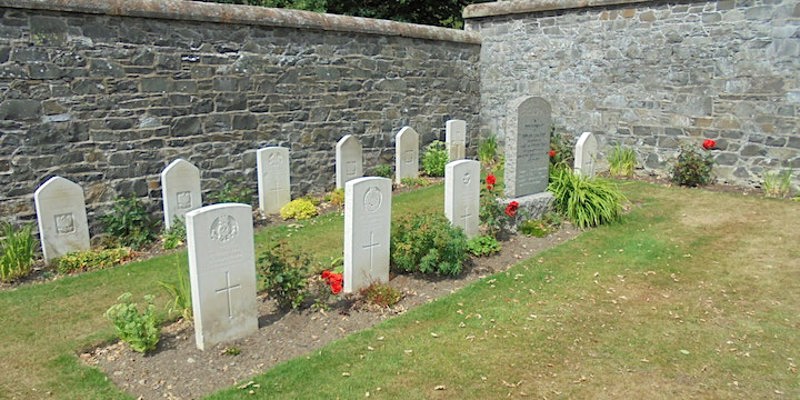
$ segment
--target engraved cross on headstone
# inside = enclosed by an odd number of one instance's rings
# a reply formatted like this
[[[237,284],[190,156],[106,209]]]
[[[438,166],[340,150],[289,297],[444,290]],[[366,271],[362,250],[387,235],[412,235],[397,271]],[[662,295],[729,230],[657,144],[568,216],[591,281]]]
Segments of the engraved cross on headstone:
[[[370,268],[374,267],[373,259],[374,251],[375,248],[380,247],[380,243],[375,243],[374,238],[374,232],[370,231],[370,236],[369,243],[361,247],[365,250],[369,249],[370,255]]]
[[[284,190],[288,189],[279,184],[277,187],[268,190],[268,191],[272,196],[275,203],[279,203],[281,194]]]
[[[232,319],[233,317],[232,310],[232,306],[231,291],[234,289],[241,289],[241,284],[231,285],[230,280],[230,272],[226,270],[225,274],[226,280],[226,286],[223,288],[214,291],[218,294],[224,292],[226,293],[228,304],[228,310],[229,318]]]

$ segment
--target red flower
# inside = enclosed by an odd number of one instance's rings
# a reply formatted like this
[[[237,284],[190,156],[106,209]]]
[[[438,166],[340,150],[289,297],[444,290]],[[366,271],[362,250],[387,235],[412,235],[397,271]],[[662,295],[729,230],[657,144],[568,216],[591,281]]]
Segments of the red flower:
[[[519,203],[516,201],[511,201],[508,205],[505,210],[505,214],[509,216],[510,217],[514,217],[519,207]]]
[[[495,185],[496,183],[496,178],[493,174],[489,174],[488,176],[487,174],[486,181],[487,185]]]
[[[322,277],[330,287],[333,294],[337,294],[342,291],[343,281],[343,275],[339,273],[335,273],[328,270],[322,271]]]
[[[716,143],[714,140],[710,139],[707,139],[703,142],[702,147],[706,150],[711,150],[715,148],[716,147]]]
[[[556,151],[554,150],[550,150],[548,153],[548,154],[550,158],[554,158],[556,155]]]
[[[342,284],[337,282],[331,284],[331,292],[334,294],[339,294],[342,290]]]
[[[331,271],[327,270],[325,270],[321,273],[321,277],[326,280],[329,279],[330,275],[331,275]]]

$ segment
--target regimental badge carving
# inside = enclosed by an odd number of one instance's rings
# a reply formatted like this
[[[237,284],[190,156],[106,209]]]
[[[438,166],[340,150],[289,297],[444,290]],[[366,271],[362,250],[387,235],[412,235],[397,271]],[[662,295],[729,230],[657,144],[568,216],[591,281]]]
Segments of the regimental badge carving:
[[[471,181],[471,176],[469,172],[467,172],[463,174],[462,181],[464,185],[468,185]]]
[[[367,189],[363,201],[365,210],[369,212],[375,212],[381,207],[383,196],[379,188],[374,186]]]
[[[187,209],[191,208],[191,191],[184,191],[176,193],[177,207],[180,209]]]
[[[57,233],[62,234],[68,234],[73,232],[76,230],[72,213],[66,213],[62,214],[58,214],[54,216],[56,229]]]
[[[239,232],[238,224],[235,218],[229,215],[225,215],[216,218],[212,223],[210,229],[210,239],[224,243],[229,241],[237,236]]]
[[[268,164],[274,166],[279,165],[283,162],[283,158],[281,154],[275,153],[271,153],[268,157]]]

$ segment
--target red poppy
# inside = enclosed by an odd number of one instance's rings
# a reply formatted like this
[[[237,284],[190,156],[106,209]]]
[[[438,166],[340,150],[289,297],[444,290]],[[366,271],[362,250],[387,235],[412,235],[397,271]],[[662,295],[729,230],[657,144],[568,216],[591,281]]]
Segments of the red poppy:
[[[556,151],[554,150],[550,150],[548,153],[548,154],[550,158],[554,158],[556,155]]]
[[[510,217],[514,217],[519,207],[519,203],[516,201],[511,201],[507,206],[504,213]]]
[[[714,140],[710,139],[707,139],[703,142],[702,147],[706,150],[711,150],[715,148],[716,147],[716,143]]]

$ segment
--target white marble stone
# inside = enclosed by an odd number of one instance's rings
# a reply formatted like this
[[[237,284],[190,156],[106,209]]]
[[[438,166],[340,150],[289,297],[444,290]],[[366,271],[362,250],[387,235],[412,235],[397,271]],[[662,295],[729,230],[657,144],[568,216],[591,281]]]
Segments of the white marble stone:
[[[480,184],[480,162],[472,160],[459,160],[448,163],[445,168],[445,214],[454,226],[461,227],[469,239],[479,234]]]
[[[511,104],[505,135],[505,195],[511,198],[515,198],[546,191],[549,178],[549,164],[550,136],[552,128],[551,115],[551,108],[548,102],[541,98],[535,97],[525,97],[514,100]]]
[[[588,177],[594,177],[597,164],[597,159],[599,150],[597,140],[595,136],[592,132],[584,132],[580,137],[576,144],[574,156],[574,169],[575,173]]]
[[[258,330],[258,312],[256,296],[256,279],[252,214],[252,209],[250,205],[231,203],[223,203],[205,207],[189,212],[185,216],[186,220],[192,303],[194,318],[196,345],[199,350],[207,350],[219,343],[235,340],[250,335]]]
[[[90,240],[84,195],[82,188],[77,184],[61,177],[53,177],[48,180],[35,191],[34,198],[41,244],[44,260],[47,262],[71,252],[88,250],[90,246]]]
[[[466,121],[462,120],[448,120],[446,123],[446,143],[449,156],[449,161],[454,161],[464,159],[466,156]]]
[[[347,181],[363,177],[363,163],[362,146],[356,137],[350,135],[346,135],[337,142],[336,149],[336,164],[335,168],[336,174],[336,188],[344,188]]]
[[[290,162],[289,149],[282,147],[267,147],[256,151],[258,180],[259,208],[266,214],[278,213],[283,206],[291,201],[290,180]]]
[[[345,293],[355,292],[375,282],[389,282],[391,208],[392,196],[390,179],[373,177],[366,177],[348,181],[345,187],[345,207],[344,216],[345,220],[344,251],[344,289]]]
[[[202,198],[200,178],[200,172],[198,168],[191,163],[183,159],[176,159],[167,166],[161,174],[162,198],[163,202],[164,222],[167,229],[171,227],[175,217],[183,219],[185,214],[202,206]]]
[[[419,175],[419,135],[413,128],[406,126],[401,129],[396,136],[396,151],[395,166],[396,164],[395,177],[396,183],[400,184],[403,178],[417,178]]]

